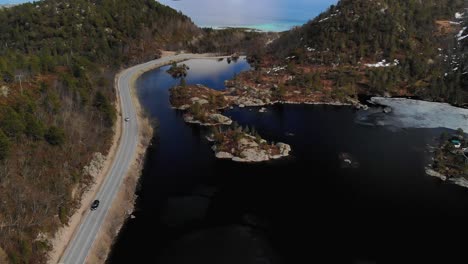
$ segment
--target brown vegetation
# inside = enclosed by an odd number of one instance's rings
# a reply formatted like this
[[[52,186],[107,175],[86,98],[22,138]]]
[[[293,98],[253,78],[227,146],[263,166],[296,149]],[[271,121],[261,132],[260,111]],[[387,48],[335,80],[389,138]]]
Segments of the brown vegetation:
[[[83,167],[88,164],[95,152],[107,153],[109,145],[112,126],[105,122],[105,114],[92,105],[83,107],[81,100],[74,100],[64,77],[49,76],[38,76],[21,88],[16,85],[11,86],[9,96],[0,102],[2,111],[0,120],[10,120],[7,125],[13,129],[25,129],[23,135],[18,135],[13,142],[7,158],[0,163],[0,199],[3,203],[0,209],[0,244],[8,253],[11,262],[41,263],[45,261],[45,253],[51,247],[46,240],[37,240],[38,234],[44,234],[48,237],[52,237],[58,227],[68,222],[68,218],[79,204],[79,198],[92,182],[93,178],[82,172]],[[107,83],[99,88],[109,98],[113,98],[113,87]],[[35,126],[27,124],[23,128],[21,116],[35,120]],[[89,85],[94,82],[94,76],[89,75]],[[18,119],[7,118],[7,114],[11,116]]]
[[[82,195],[96,179],[83,170],[97,152],[104,154],[108,153],[116,117],[113,78],[119,67],[160,56],[158,49],[164,47],[179,48],[200,32],[189,18],[154,1],[141,0],[135,1],[61,1],[45,0],[33,4],[29,3],[0,11],[0,42],[5,44],[0,51],[0,202],[0,246],[6,253],[10,263],[45,263],[51,246],[49,241],[60,227],[67,224],[74,211],[79,207]]]

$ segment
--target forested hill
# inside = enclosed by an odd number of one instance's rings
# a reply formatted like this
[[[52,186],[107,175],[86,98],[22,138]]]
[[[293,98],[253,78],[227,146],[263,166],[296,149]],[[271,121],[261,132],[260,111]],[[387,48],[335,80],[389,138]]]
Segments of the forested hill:
[[[336,69],[347,66],[363,66],[367,64],[374,64],[383,60],[393,65],[396,59],[399,66],[368,69],[367,78],[356,76],[349,76],[357,82],[366,90],[373,93],[386,91],[395,94],[408,94],[419,95],[425,98],[461,104],[468,102],[467,91],[467,39],[460,38],[468,33],[464,32],[468,15],[464,10],[468,5],[465,0],[342,0],[338,4],[305,25],[286,33],[277,41],[270,46],[270,54],[280,60],[292,55],[298,65],[311,65],[332,66]]]
[[[114,75],[121,66],[159,57],[158,49],[180,47],[202,33],[189,18],[153,0],[44,0],[37,2],[24,4],[0,10],[0,236],[0,263],[44,263],[50,246],[48,240],[62,224],[66,224],[82,193],[93,180],[90,171],[83,168],[93,159],[100,163],[98,152],[105,154],[108,150],[116,115],[114,104],[115,96],[113,85]]]
[[[193,24],[189,18],[166,6],[162,5],[155,1],[141,0],[130,1],[116,0],[46,0],[37,2],[19,5],[0,12],[0,42],[2,47],[0,55],[9,57],[13,53],[32,56],[32,61],[37,60],[43,64],[47,64],[50,56],[53,56],[56,63],[66,63],[66,59],[74,55],[82,56],[92,61],[110,63],[122,61],[126,62],[133,59],[132,55],[138,56],[150,50],[154,53],[156,48],[164,48],[168,46],[180,46],[195,35],[199,33],[199,29]],[[4,65],[0,64],[0,71],[4,71]],[[28,60],[24,60],[26,65],[30,65]],[[16,68],[23,68],[21,64]],[[49,65],[50,69],[56,65]]]

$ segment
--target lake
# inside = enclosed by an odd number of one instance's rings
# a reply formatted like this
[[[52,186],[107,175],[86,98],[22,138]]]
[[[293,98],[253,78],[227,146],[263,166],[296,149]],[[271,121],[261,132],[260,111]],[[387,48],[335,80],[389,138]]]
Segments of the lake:
[[[145,73],[137,82],[138,92],[141,103],[151,116],[159,119],[160,127],[147,154],[145,167],[141,179],[134,219],[129,219],[122,229],[108,259],[108,263],[235,264],[266,263],[420,263],[436,261],[439,256],[447,264],[451,258],[465,258],[464,242],[455,242],[468,237],[465,225],[468,221],[468,190],[425,175],[424,168],[428,161],[427,144],[431,144],[441,131],[434,129],[390,129],[380,126],[365,126],[356,121],[360,113],[353,108],[315,105],[277,105],[268,107],[267,113],[259,113],[257,108],[232,109],[224,113],[241,125],[253,127],[268,141],[289,143],[293,148],[292,156],[282,160],[258,164],[242,164],[216,159],[205,136],[210,130],[184,123],[181,112],[172,109],[169,104],[168,89],[179,82],[166,73],[168,66]],[[193,84],[200,83],[216,89],[224,89],[224,80],[250,67],[244,60],[230,64],[213,60],[193,60],[186,62],[190,67],[186,83]],[[350,153],[361,165],[357,168],[342,168],[338,157],[341,152]]]
[[[304,24],[327,9],[331,5],[337,3],[337,0],[297,0],[293,1],[281,0],[259,0],[255,1],[239,0],[218,1],[212,0],[199,0],[195,1],[185,0],[176,1],[172,0],[161,0],[159,2],[182,12],[190,17],[198,25],[204,27],[242,27],[253,28],[266,31],[283,31],[288,30],[295,26],[299,26]]]

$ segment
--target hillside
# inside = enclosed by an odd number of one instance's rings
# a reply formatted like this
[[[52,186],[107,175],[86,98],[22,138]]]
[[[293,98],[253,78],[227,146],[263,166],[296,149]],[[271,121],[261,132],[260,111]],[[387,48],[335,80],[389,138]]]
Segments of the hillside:
[[[107,154],[116,116],[114,103],[115,95],[113,85],[115,72],[123,66],[160,56],[159,49],[173,49],[181,47],[188,41],[199,35],[201,31],[185,16],[152,0],[45,0],[0,10],[0,199],[0,262],[4,263],[4,251],[11,263],[44,263],[50,246],[48,240],[60,226],[67,223],[83,192],[93,180],[92,171],[83,169],[99,153]]]
[[[427,0],[423,1],[413,0],[343,0],[303,26],[285,33],[262,53],[250,57],[260,66],[257,71],[266,71],[275,65],[283,69],[276,73],[282,76],[285,81],[276,84],[284,85],[286,91],[300,87],[324,100],[335,100],[342,101],[349,97],[355,97],[359,94],[381,94],[418,96],[430,100],[445,101],[460,105],[468,103],[467,68],[467,39],[462,37],[468,33],[465,28],[467,15],[463,14],[466,3],[462,0]],[[244,79],[260,78],[257,73],[256,77],[251,76]]]

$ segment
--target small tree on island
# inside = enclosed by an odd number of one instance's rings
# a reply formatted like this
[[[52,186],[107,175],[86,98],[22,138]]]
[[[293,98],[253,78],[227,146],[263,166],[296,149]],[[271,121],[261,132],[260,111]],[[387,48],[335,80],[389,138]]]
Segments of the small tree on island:
[[[186,80],[183,76],[180,81],[180,86],[185,88],[187,85]]]

